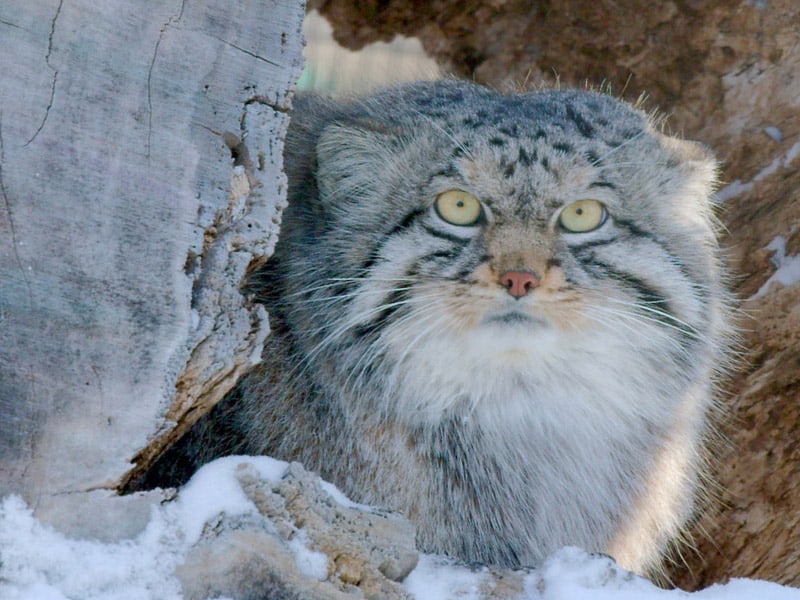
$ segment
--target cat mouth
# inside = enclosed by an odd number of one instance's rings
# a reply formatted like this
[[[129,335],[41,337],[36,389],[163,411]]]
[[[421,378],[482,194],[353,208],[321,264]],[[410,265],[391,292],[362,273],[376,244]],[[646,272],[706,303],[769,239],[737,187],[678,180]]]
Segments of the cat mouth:
[[[484,318],[482,323],[490,325],[504,325],[534,327],[545,327],[549,325],[545,320],[528,314],[517,311],[511,311],[490,315]]]

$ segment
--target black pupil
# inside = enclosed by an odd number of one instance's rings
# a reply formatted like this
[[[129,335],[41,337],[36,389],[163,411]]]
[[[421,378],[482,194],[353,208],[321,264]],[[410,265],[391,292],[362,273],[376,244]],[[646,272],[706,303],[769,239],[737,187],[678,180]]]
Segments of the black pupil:
[[[456,205],[458,206],[456,207],[463,208],[464,206],[464,201],[462,200],[458,200]]]
[[[583,209],[581,208],[577,208],[575,212],[579,216],[583,214]]]

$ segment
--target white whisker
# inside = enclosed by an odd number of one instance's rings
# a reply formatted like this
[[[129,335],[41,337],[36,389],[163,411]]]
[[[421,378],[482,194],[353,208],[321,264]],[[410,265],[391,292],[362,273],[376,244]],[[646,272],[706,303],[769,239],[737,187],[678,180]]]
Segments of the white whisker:
[[[304,370],[299,372],[302,374],[310,363],[314,360],[324,351],[339,340],[348,332],[362,325],[367,324],[370,318],[379,314],[388,309],[399,307],[412,303],[438,297],[441,293],[421,294],[411,298],[393,302],[383,303],[356,315],[349,315],[339,323],[337,327],[327,335],[315,346],[311,349],[299,364],[304,364]],[[307,332],[312,336],[328,330],[326,325]],[[386,294],[390,295],[392,290],[386,290]]]
[[[637,135],[633,136],[624,142],[614,147],[606,153],[597,159],[596,164],[599,164],[606,160],[607,158],[627,145],[637,140],[645,135],[645,131],[641,130]],[[615,167],[619,164],[615,163]],[[652,160],[651,162],[648,164],[652,164]]]
[[[629,302],[612,298],[606,298],[607,301],[623,306],[645,311],[649,313],[663,318],[669,320],[669,324],[659,319],[650,319],[663,325],[674,329],[686,335],[694,337],[699,337],[699,333],[696,327],[677,317],[665,311],[653,307],[661,302]]]

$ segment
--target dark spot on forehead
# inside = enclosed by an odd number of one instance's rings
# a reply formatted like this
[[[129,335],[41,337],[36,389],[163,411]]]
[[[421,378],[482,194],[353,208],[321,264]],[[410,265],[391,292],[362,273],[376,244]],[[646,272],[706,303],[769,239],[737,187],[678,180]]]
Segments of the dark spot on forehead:
[[[527,167],[530,166],[535,158],[532,158],[524,148],[520,147],[518,155],[518,160],[522,165]]]
[[[587,138],[593,138],[595,131],[593,126],[578,112],[577,112],[573,106],[567,104],[566,111],[567,115],[573,122],[581,135]]]
[[[434,174],[434,176],[453,177],[457,176],[459,172],[455,165],[453,163],[449,163]]]
[[[514,138],[518,137],[519,133],[518,127],[515,123],[511,125],[507,125],[499,127],[498,131],[510,137]]]
[[[488,141],[490,145],[497,147],[504,147],[506,144],[506,140],[502,138],[495,136],[496,137],[491,137]]]
[[[467,154],[469,150],[470,146],[469,142],[465,141],[454,147],[451,153],[451,158],[460,158]]]
[[[586,157],[590,162],[592,166],[597,166],[601,164],[601,158],[597,155],[595,151],[590,149],[584,152]]]
[[[562,142],[552,144],[553,149],[565,153],[570,153],[574,152],[574,147],[570,144]]]
[[[513,214],[507,216],[510,220],[521,219],[532,222],[544,227],[546,226],[552,212],[552,208],[545,203],[544,207],[535,190],[531,190],[526,193],[516,197]]]
[[[425,111],[424,112],[425,115],[438,119],[445,120],[450,116],[448,110],[441,108],[432,108]]]
[[[616,185],[608,181],[604,180],[599,180],[590,184],[588,188],[593,188],[597,187],[602,188],[617,189]]]

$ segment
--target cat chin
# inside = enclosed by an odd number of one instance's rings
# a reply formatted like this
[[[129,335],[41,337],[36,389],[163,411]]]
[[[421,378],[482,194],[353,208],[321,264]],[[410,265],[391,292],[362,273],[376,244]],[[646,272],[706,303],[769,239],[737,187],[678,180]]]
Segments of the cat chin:
[[[403,356],[404,362],[423,372],[439,372],[442,380],[464,382],[467,387],[473,385],[474,378],[503,373],[509,374],[529,372],[532,365],[540,364],[549,357],[559,354],[566,342],[564,334],[544,319],[516,314],[502,313],[496,316],[489,317],[468,328],[453,330],[441,329],[415,344],[411,351],[407,351],[404,338],[394,340],[397,354]]]
[[[461,348],[462,352],[471,355],[475,361],[487,361],[497,367],[506,369],[515,366],[529,365],[545,355],[557,352],[563,341],[558,331],[545,321],[533,320],[522,322],[492,321],[483,323],[471,333],[465,336]]]

